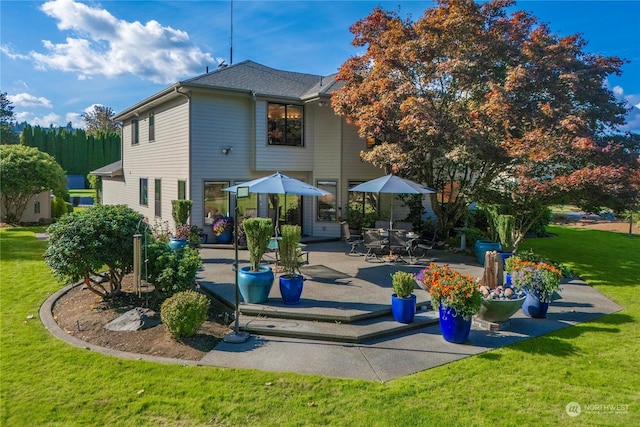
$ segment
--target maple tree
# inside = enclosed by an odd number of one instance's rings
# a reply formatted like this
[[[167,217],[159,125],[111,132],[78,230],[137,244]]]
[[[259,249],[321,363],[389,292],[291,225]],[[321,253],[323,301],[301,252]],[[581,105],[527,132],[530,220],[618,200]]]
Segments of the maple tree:
[[[619,74],[624,61],[616,57],[605,57],[585,52],[586,41],[578,35],[560,37],[552,33],[547,25],[524,11],[506,12],[514,1],[496,0],[480,4],[469,0],[439,0],[437,6],[429,9],[415,22],[379,8],[350,27],[355,47],[366,47],[366,52],[349,59],[341,66],[337,78],[345,83],[333,96],[332,104],[336,112],[358,127],[360,136],[374,139],[377,145],[361,154],[362,159],[388,171],[396,169],[400,175],[422,182],[438,191],[431,199],[442,232],[447,232],[461,219],[470,201],[535,204],[538,213],[540,206],[575,200],[592,205],[611,201],[609,190],[627,193],[628,201],[637,200],[638,139],[631,135],[612,136],[625,122],[626,109],[603,84],[607,76]]]

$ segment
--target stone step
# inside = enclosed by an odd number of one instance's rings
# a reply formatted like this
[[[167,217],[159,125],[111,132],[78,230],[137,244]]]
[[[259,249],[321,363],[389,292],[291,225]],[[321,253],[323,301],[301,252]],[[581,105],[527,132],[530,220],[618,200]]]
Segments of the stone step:
[[[371,318],[353,323],[343,323],[339,321],[334,322],[275,317],[239,315],[239,328],[255,335],[265,335],[314,340],[350,343],[358,343],[433,325],[438,323],[438,313],[433,310],[429,309],[417,312],[412,323],[408,324],[403,324],[395,321],[391,314]]]

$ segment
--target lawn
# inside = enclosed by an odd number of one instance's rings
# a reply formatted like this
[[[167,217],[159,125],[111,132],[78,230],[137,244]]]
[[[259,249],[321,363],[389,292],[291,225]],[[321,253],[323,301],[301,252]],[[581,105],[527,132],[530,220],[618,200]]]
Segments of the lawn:
[[[521,248],[531,247],[544,256],[563,263],[625,309],[599,319],[382,384],[357,380],[334,379],[316,376],[192,366],[168,365],[115,358],[76,348],[51,336],[39,321],[38,310],[43,301],[62,286],[55,281],[41,258],[47,243],[35,239],[36,228],[0,229],[1,377],[0,425],[12,426],[67,426],[82,425],[163,426],[237,425],[278,426],[322,425],[342,426],[433,425],[461,426],[476,425],[640,425],[640,327],[640,303],[637,296],[640,285],[640,238],[614,233],[562,227],[549,227],[555,238],[526,240]],[[571,402],[579,402],[583,413],[570,418],[564,409]]]

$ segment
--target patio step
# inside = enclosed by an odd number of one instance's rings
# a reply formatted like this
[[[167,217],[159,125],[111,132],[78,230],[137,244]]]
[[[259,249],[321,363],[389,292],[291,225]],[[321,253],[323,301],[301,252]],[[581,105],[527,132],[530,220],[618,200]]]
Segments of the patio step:
[[[419,289],[415,289],[417,311],[413,322],[409,324],[396,322],[391,313],[391,303],[388,289],[375,287],[376,292],[363,292],[357,287],[354,294],[350,287],[322,284],[316,283],[307,289],[307,294],[303,296],[298,304],[285,304],[278,295],[278,290],[273,289],[268,300],[260,304],[254,304],[241,302],[238,307],[240,314],[238,320],[239,329],[258,335],[265,335],[304,339],[351,343],[357,343],[397,334],[433,325],[438,322],[438,316],[431,308],[431,303],[426,292]],[[203,284],[202,288],[210,297],[226,307],[231,315],[235,309],[229,298],[221,297],[221,289],[232,290],[228,285]],[[332,298],[313,298],[323,286],[330,286],[328,293]],[[363,301],[364,296],[370,296],[377,293],[375,298]]]
[[[272,317],[241,315],[239,319],[239,328],[253,334],[303,339],[350,343],[358,343],[401,333],[433,325],[438,323],[438,314],[431,309],[417,312],[412,323],[406,324],[396,322],[390,314],[360,321],[354,323],[330,322],[314,320],[292,319]]]

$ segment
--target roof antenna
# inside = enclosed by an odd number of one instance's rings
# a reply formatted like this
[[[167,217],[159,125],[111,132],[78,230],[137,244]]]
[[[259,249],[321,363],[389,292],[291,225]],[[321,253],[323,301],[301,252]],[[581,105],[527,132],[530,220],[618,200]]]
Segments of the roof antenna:
[[[230,0],[230,59],[230,63],[228,64],[232,65],[233,63],[233,50],[232,46],[233,42],[233,0]]]

